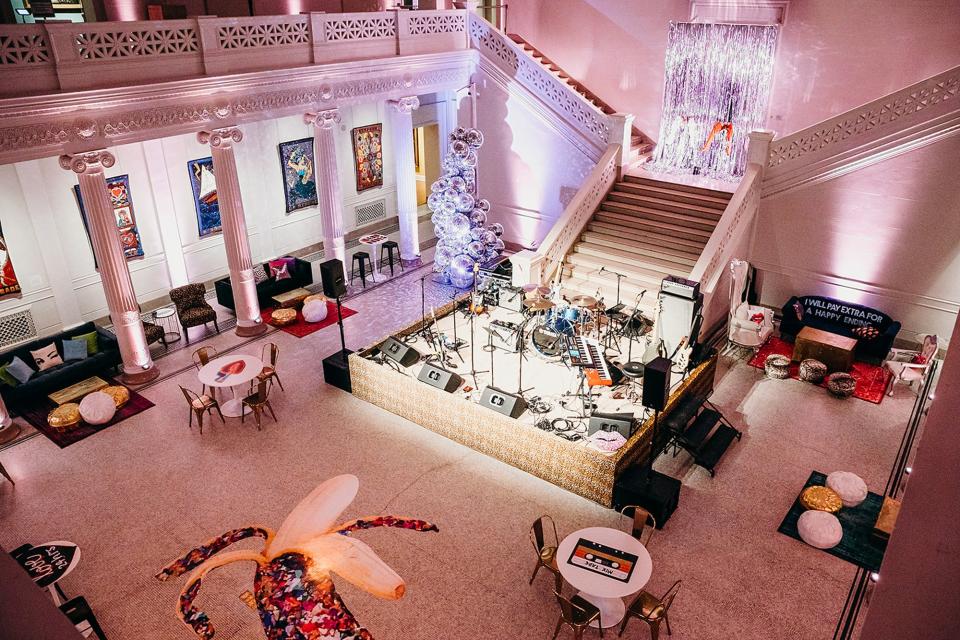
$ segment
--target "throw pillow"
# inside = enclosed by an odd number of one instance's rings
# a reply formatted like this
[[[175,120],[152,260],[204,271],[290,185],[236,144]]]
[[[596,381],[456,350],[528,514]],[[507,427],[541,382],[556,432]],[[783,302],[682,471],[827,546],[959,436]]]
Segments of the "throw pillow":
[[[8,367],[10,363],[0,366],[0,381],[12,387],[15,387],[21,383],[7,371],[7,367]]]
[[[271,277],[278,281],[291,278],[289,271],[287,262],[284,260],[274,260],[267,263],[269,264]]]
[[[79,340],[85,340],[87,343],[87,351],[88,355],[93,355],[99,351],[98,338],[98,333],[95,331],[84,334],[74,336],[70,339]]]
[[[914,364],[918,364],[922,365],[927,364],[927,360],[925,356],[920,353],[916,353],[912,358],[910,362]]]
[[[52,343],[47,346],[30,352],[37,366],[38,371],[42,371],[64,363],[57,350],[55,343]]]
[[[798,300],[793,305],[794,312],[796,312],[797,320],[802,321],[804,314],[804,309],[802,305]]]
[[[35,372],[29,365],[17,356],[14,356],[11,362],[7,365],[6,370],[8,373],[22,384],[27,382]]]
[[[879,336],[880,331],[876,328],[871,326],[861,326],[853,329],[851,333],[863,339],[868,340],[874,339]]]
[[[80,339],[68,339],[63,341],[63,359],[66,361],[73,361],[86,359],[88,356],[88,344],[86,340]]]
[[[254,266],[253,271],[253,275],[255,284],[259,284],[265,281],[270,277],[267,273],[266,269],[262,263]]]

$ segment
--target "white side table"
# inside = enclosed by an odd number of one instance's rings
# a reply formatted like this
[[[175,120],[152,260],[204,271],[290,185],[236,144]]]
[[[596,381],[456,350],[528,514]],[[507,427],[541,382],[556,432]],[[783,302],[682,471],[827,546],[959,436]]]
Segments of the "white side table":
[[[244,396],[242,389],[262,371],[263,363],[259,358],[245,354],[230,354],[213,359],[201,368],[198,373],[198,378],[202,384],[211,387],[223,388],[228,387],[232,388],[233,397],[225,401],[220,405],[223,416],[238,417],[250,412],[249,408],[244,407],[242,401]]]

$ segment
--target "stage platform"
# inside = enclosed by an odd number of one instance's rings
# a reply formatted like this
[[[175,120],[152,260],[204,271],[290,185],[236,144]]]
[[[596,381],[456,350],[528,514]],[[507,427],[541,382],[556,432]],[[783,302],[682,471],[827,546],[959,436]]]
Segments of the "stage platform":
[[[582,399],[564,394],[577,391],[580,375],[557,358],[547,358],[527,348],[522,374],[526,400],[539,399],[552,408],[543,414],[526,411],[516,420],[478,404],[482,389],[490,384],[511,394],[518,390],[520,354],[496,349],[492,353],[481,348],[488,344],[488,332],[484,329],[492,320],[522,322],[521,314],[494,307],[490,315],[474,317],[474,354],[479,372],[475,379],[471,374],[470,324],[466,313],[457,311],[457,337],[469,343],[458,351],[463,357],[447,354],[447,369],[464,378],[463,384],[450,394],[416,379],[424,359],[408,367],[390,366],[374,361],[384,338],[350,356],[350,372],[353,395],[446,437],[608,507],[613,505],[613,488],[617,478],[632,465],[648,462],[651,450],[654,416],[639,404],[628,399],[623,388],[602,387],[599,396],[592,400],[600,413],[634,413],[638,428],[617,451],[604,452],[584,440],[571,441],[535,426],[562,417],[577,429],[585,430],[587,420],[575,418],[583,412]],[[660,415],[661,422],[684,394],[712,387],[717,362],[714,356],[683,377],[676,374],[668,405]],[[435,324],[437,331],[453,339],[453,308],[460,300],[427,312],[427,324]],[[435,353],[421,335],[408,343],[424,356]],[[420,331],[420,320],[391,336],[404,340]],[[633,341],[634,360],[644,351],[642,342]],[[628,345],[619,344],[625,362]]]

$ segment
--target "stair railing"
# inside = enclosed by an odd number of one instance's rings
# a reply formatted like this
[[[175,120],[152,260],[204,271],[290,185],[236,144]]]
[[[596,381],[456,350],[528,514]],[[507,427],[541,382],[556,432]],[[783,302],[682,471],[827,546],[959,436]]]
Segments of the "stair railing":
[[[531,262],[531,279],[544,284],[552,280],[559,283],[563,261],[583,232],[596,210],[612,188],[619,176],[618,161],[621,151],[621,146],[617,144],[610,144],[600,160],[556,221],[536,252],[536,257]]]

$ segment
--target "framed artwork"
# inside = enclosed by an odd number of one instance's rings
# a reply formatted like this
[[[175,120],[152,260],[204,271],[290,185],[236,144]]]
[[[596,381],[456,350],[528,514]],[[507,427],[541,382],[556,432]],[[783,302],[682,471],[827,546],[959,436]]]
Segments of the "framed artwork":
[[[380,123],[352,129],[352,137],[357,185],[357,191],[361,192],[371,188],[382,186],[383,180],[382,127]]]
[[[130,190],[128,175],[122,175],[106,179],[107,188],[114,211],[117,226],[119,230],[121,243],[125,256],[128,260],[133,258],[142,257],[144,253],[135,219]],[[79,185],[74,185],[73,189],[78,205],[83,223],[89,239],[89,227]],[[95,265],[96,267],[96,258],[94,254]]]
[[[287,214],[299,209],[318,205],[318,200],[314,167],[313,137],[279,143],[279,151]]]
[[[0,297],[20,293],[21,289],[14,270],[5,239],[2,232],[2,227],[0,227]]]
[[[188,161],[188,169],[198,222],[199,235],[201,238],[221,231],[222,227],[212,157]]]

